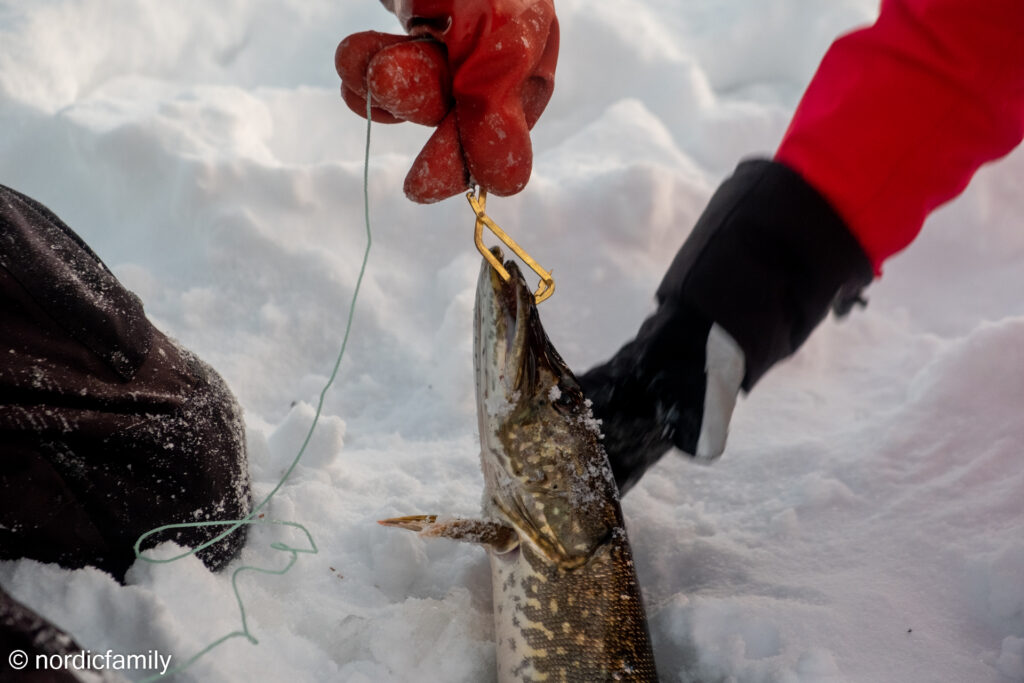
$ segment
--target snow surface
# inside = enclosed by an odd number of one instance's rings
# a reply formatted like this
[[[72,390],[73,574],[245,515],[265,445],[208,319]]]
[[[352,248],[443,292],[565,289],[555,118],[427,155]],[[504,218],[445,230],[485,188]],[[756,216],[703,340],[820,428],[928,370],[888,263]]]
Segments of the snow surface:
[[[777,368],[738,407],[726,456],[711,468],[669,456],[623,501],[661,673],[667,682],[1024,681],[1024,227],[1024,152],[981,171],[964,197],[935,214],[913,248],[890,262],[865,311],[821,327],[797,357]],[[375,0],[17,0],[0,4],[0,181],[42,200],[75,227],[143,300],[153,320],[220,370],[246,407],[256,494],[267,494],[290,461],[336,354],[364,243],[361,196],[364,125],[342,105],[331,60],[336,43],[350,31],[398,28]],[[376,519],[414,513],[474,516],[481,501],[471,363],[471,307],[479,258],[471,247],[471,213],[461,198],[422,208],[401,197],[402,177],[429,131],[409,125],[375,128],[370,187],[375,241],[351,345],[310,453],[267,510],[268,516],[307,524],[320,550],[283,577],[243,574],[240,582],[256,644],[234,638],[177,678],[190,681],[488,681],[494,677],[488,564],[480,549],[377,526]],[[559,292],[541,307],[547,331],[571,366],[583,369],[613,353],[651,309],[655,285],[715,186],[743,155],[772,152],[816,63],[836,34],[873,18],[876,0],[558,0],[563,33],[558,91],[535,133],[536,169],[525,193],[490,205],[492,215],[556,275]],[[0,563],[0,583],[96,651],[173,653],[180,662],[216,638],[241,627],[228,575],[210,575],[191,557],[166,567],[136,563],[126,587],[93,570],[70,571],[29,561]],[[240,562],[281,568],[288,556],[269,548],[273,540],[304,541],[293,529],[256,528]]]

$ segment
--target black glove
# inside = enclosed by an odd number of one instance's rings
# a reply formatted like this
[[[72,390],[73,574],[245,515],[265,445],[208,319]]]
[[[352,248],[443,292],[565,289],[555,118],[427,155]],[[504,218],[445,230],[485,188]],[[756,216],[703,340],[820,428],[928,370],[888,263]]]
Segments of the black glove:
[[[861,291],[871,282],[874,270],[860,245],[825,199],[795,172],[775,161],[744,161],[718,189],[669,268],[657,291],[658,310],[643,323],[635,339],[620,349],[612,359],[579,377],[584,393],[592,400],[594,415],[603,421],[604,443],[620,492],[624,493],[672,446],[698,459],[712,460],[722,453],[732,412],[740,387],[748,391],[773,364],[794,352],[832,308],[841,316],[862,300]]]

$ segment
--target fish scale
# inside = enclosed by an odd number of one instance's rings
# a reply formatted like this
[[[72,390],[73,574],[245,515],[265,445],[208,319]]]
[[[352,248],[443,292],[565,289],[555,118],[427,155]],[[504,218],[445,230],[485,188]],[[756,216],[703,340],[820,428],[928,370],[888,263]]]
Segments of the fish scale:
[[[603,680],[646,681],[657,680],[647,636],[646,623],[627,540],[622,536],[602,548],[583,568],[564,570],[550,563],[526,545],[522,546],[518,557],[491,554],[496,631],[500,681],[596,681]]]
[[[474,360],[484,482],[483,520],[438,519],[434,516],[416,516],[382,520],[382,524],[414,530],[422,534],[478,543],[488,549],[491,561],[498,681],[534,682],[657,681],[657,676],[643,604],[616,488],[590,409],[576,380],[547,337],[522,274],[512,261],[504,263],[510,277],[507,282],[484,260],[479,278],[475,305]],[[503,254],[495,247],[492,252],[500,262]]]

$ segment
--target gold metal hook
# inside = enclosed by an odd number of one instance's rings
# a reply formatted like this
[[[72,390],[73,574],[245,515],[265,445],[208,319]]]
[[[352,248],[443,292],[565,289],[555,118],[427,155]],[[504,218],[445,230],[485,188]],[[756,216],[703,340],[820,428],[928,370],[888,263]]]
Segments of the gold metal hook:
[[[506,282],[510,279],[510,275],[501,263],[483,243],[483,227],[485,226],[539,276],[541,281],[534,295],[535,303],[539,304],[547,299],[554,293],[555,285],[551,272],[544,269],[486,214],[486,191],[482,187],[479,192],[479,197],[471,190],[466,196],[476,216],[474,239],[477,248],[484,257]]]

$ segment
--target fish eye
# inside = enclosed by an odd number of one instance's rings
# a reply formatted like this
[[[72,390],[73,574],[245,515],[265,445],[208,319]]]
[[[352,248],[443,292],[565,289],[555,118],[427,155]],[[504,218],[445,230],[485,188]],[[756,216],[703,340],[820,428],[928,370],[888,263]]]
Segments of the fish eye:
[[[551,405],[555,407],[560,412],[564,414],[570,412],[573,408],[575,404],[574,398],[570,390],[563,389],[562,387],[559,387],[559,395],[551,401]]]

